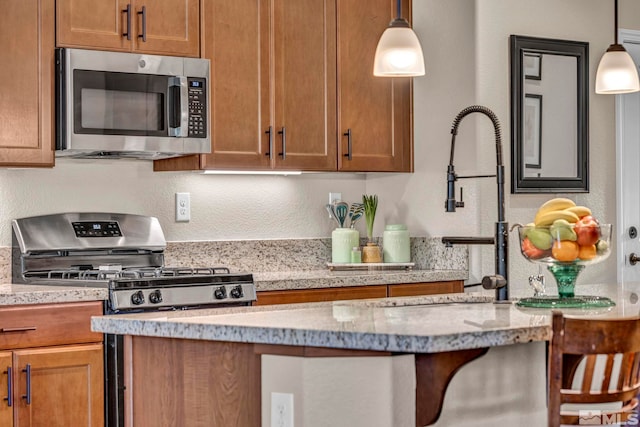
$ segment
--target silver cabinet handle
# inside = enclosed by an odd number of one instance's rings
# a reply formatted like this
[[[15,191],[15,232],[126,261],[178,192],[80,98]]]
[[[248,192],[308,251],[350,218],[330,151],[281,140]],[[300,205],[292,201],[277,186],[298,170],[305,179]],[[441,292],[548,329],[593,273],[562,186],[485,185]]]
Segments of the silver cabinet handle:
[[[26,331],[33,331],[37,330],[37,327],[33,326],[26,326],[28,327],[24,327],[4,328],[0,328],[0,333],[25,332]]]
[[[269,126],[268,130],[264,133],[268,135],[268,151],[266,152],[266,156],[267,156],[271,159],[274,157],[272,156],[273,150],[273,131],[272,126]]]
[[[343,155],[345,156],[343,157],[347,157],[348,160],[352,160],[352,133],[350,128],[342,135],[347,136],[348,147],[347,148],[347,153]]]
[[[138,34],[138,38],[142,38],[142,42],[146,42],[146,6],[142,6],[142,7],[141,11],[137,12],[137,14],[142,16],[142,20],[141,24],[142,28],[142,34]]]
[[[281,152],[278,154],[282,157],[282,161],[286,159],[286,127],[282,127],[282,128],[279,132],[278,130],[278,134],[282,135],[282,152]]]
[[[21,397],[26,400],[26,404],[29,405],[31,404],[31,365],[27,364],[25,368],[21,371],[26,373],[26,394]]]
[[[131,40],[131,4],[127,4],[127,5],[126,9],[122,10],[123,13],[126,13],[127,17],[126,32],[122,34],[122,36],[126,36],[127,40]]]
[[[2,400],[7,400],[7,406],[10,407],[12,406],[12,396],[13,392],[12,391],[12,369],[9,365],[6,372],[7,376],[7,397]]]

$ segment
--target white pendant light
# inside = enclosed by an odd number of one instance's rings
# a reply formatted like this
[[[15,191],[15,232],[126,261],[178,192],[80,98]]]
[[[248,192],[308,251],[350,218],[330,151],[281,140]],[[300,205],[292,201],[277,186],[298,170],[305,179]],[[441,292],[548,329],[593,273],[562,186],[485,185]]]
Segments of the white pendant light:
[[[374,60],[374,76],[391,77],[410,77],[421,76],[425,74],[424,61],[422,50],[419,40],[406,19],[401,18],[401,0],[397,0],[397,17],[389,25],[382,35],[378,43]]]
[[[596,74],[596,93],[601,94],[620,94],[636,92],[640,90],[640,84],[636,65],[631,57],[622,45],[618,44],[618,0],[615,0],[615,43],[609,46],[609,47],[601,59]]]

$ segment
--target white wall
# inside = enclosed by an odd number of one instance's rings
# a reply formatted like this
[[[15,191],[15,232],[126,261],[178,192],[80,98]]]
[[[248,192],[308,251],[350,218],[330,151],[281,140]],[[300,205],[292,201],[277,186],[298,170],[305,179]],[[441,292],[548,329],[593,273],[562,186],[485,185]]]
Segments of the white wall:
[[[364,358],[307,358],[276,356],[262,356],[262,426],[271,426],[271,393],[289,393],[294,395],[294,425],[308,427],[415,427],[415,365],[413,355],[403,356]],[[444,427],[536,426],[546,425],[546,408],[545,375],[539,374],[545,370],[545,344],[541,342],[493,347],[488,353],[464,366],[455,374],[446,392],[441,415],[434,426]]]
[[[496,212],[496,184],[492,179],[464,181],[466,207],[455,213],[444,213],[446,167],[449,159],[451,121],[462,108],[475,103],[489,106],[501,120],[507,178],[506,191],[510,189],[510,161],[508,35],[514,34],[580,40],[590,42],[590,123],[591,193],[572,196],[578,203],[590,206],[602,221],[615,221],[615,190],[614,97],[594,94],[593,79],[600,56],[613,40],[613,6],[600,0],[481,0],[414,0],[414,26],[422,42],[426,60],[427,76],[415,79],[414,105],[415,127],[415,174],[311,174],[300,177],[230,176],[207,176],[191,173],[153,173],[151,162],[59,160],[53,170],[0,170],[0,246],[10,246],[9,220],[17,217],[64,211],[124,211],[158,216],[169,240],[243,239],[329,237],[332,226],[324,211],[328,191],[341,191],[348,202],[359,200],[362,193],[377,193],[381,199],[375,234],[380,235],[385,222],[407,222],[412,236],[468,235],[493,235]],[[493,173],[495,169],[493,130],[488,118],[473,114],[460,124],[455,161],[457,173]],[[507,195],[507,221],[528,223],[538,206],[553,195]],[[525,287],[524,278],[538,269],[522,260],[512,232],[510,256],[511,281],[514,288]],[[472,250],[470,263],[472,279],[493,271],[493,248],[477,247]],[[193,220],[189,223],[175,223],[173,219],[174,194],[178,191],[191,192]],[[584,271],[579,280],[604,281],[615,279],[615,259]],[[640,7],[630,0],[621,2],[621,25],[637,25],[627,12],[640,12]]]

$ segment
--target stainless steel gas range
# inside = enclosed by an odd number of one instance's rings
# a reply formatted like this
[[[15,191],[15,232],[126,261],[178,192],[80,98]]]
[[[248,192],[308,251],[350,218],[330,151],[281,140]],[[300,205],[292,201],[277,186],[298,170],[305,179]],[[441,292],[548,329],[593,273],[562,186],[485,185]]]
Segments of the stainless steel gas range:
[[[99,287],[108,288],[108,297],[103,310],[107,314],[249,305],[257,298],[252,274],[234,274],[225,267],[180,267],[168,268],[164,266],[165,237],[158,220],[154,217],[115,213],[61,213],[13,220],[13,251],[12,274],[14,283]],[[124,389],[122,336],[105,335],[106,426],[123,427]]]

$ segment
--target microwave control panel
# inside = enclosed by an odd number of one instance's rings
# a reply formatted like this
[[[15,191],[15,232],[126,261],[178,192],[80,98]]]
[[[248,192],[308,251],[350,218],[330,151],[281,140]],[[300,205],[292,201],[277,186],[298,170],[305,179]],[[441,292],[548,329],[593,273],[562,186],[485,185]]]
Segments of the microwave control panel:
[[[206,79],[202,78],[196,78],[188,77],[188,84],[189,110],[188,133],[188,137],[206,138],[207,134],[207,112],[206,87]]]

